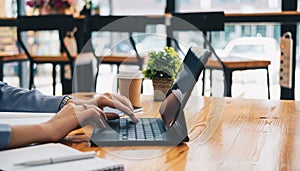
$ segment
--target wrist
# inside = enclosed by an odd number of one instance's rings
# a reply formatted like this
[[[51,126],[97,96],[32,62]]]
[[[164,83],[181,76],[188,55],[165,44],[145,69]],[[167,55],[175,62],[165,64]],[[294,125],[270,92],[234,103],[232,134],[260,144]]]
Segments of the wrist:
[[[39,142],[52,142],[53,132],[51,129],[51,126],[50,125],[46,123],[44,123],[36,125],[38,131],[39,130],[40,130],[39,133]]]
[[[74,103],[74,99],[69,99],[66,104],[66,105],[72,103]]]
[[[71,103],[75,102],[73,101],[74,97],[73,96],[65,95],[62,100],[59,106],[59,110],[60,110],[65,106],[70,103]]]

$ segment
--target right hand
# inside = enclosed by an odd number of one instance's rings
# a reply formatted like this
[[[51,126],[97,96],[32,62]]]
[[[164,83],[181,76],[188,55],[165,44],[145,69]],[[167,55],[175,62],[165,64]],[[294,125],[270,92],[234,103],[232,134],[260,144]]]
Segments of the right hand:
[[[33,143],[48,142],[55,142],[60,140],[72,131],[87,124],[93,123],[105,127],[105,123],[107,118],[106,114],[100,109],[96,106],[92,105],[76,105],[72,103],[69,103],[49,120],[46,123],[27,125],[15,125],[11,127],[11,134],[9,144],[9,148],[13,148]]]
[[[110,107],[118,109],[122,111],[127,115],[129,116],[132,122],[137,123],[138,121],[134,114],[133,113],[133,109],[134,109],[129,99],[124,96],[117,94],[106,93],[96,99],[96,102],[97,106],[103,110],[104,107]]]
[[[93,105],[86,105],[85,107],[82,105],[75,105],[71,103],[69,104],[68,104],[48,121],[43,124],[43,125],[46,130],[45,132],[49,134],[49,137],[50,141],[59,141],[72,131],[76,129],[81,126],[82,127],[88,124],[93,123],[98,125],[101,127],[105,127],[105,123],[107,119],[106,115],[102,110],[97,107]]]

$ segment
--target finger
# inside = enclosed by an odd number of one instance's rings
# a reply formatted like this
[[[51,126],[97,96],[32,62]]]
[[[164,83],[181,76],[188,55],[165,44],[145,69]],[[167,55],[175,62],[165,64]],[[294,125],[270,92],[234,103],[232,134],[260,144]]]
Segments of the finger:
[[[121,118],[120,117],[118,114],[109,112],[105,112],[106,117],[107,115],[108,120],[113,120]]]
[[[80,112],[85,110],[85,107],[82,105],[75,105],[75,112]]]
[[[118,94],[113,94],[112,97],[119,101],[123,104],[128,107],[132,110],[135,108],[133,106],[129,99],[124,96],[116,95]]]
[[[62,141],[70,142],[75,143],[85,142],[89,142],[90,140],[89,136],[85,134],[82,134],[78,135],[73,135],[70,137],[65,137]]]
[[[81,104],[83,105],[75,105],[75,110],[76,112],[80,112],[88,109],[89,108],[90,108],[95,105]]]
[[[130,114],[126,114],[130,117],[131,121],[131,122],[138,123],[139,121],[138,120],[133,113],[128,113]]]
[[[98,118],[98,122],[95,123],[99,125],[98,126],[102,128],[106,128],[106,123],[105,125],[107,118],[107,117],[105,113],[103,111],[96,107],[96,110],[100,112],[99,114],[98,112],[99,117]]]
[[[101,127],[106,127],[105,124],[105,118],[107,118],[104,112],[103,111],[93,107],[89,107],[88,109],[77,113],[77,116],[79,120],[81,125],[84,126],[91,123],[94,123]]]
[[[90,105],[86,105],[88,109],[91,108],[97,111],[98,113],[99,114],[100,114],[103,119],[106,120],[108,119],[104,111],[97,107],[98,106]]]
[[[98,126],[98,127],[102,128],[106,128],[106,126],[105,122],[101,119],[99,119]]]
[[[138,121],[134,114],[133,114],[132,110],[120,102],[118,101],[108,100],[108,104],[106,104],[110,107],[119,109],[125,113],[130,118],[132,122],[137,123]]]
[[[123,96],[116,94],[105,93],[104,96],[111,100],[117,101],[128,107],[128,108],[132,110],[134,109],[129,99],[124,96]]]
[[[83,110],[93,109],[97,111],[97,113],[100,113],[103,117],[106,121],[107,120],[107,116],[105,114],[101,109],[94,105],[82,104],[84,105],[80,105],[78,106],[82,106]]]

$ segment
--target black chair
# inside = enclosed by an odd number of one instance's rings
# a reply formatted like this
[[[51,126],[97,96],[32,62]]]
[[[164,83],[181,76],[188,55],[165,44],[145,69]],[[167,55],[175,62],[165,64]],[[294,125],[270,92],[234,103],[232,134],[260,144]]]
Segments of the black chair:
[[[65,78],[64,77],[64,66],[68,64],[71,69],[71,79],[73,72],[74,64],[73,64],[76,57],[71,55],[66,46],[64,42],[64,38],[67,32],[73,30],[75,24],[72,16],[64,15],[46,15],[42,16],[20,16],[17,18],[18,32],[18,40],[21,46],[28,57],[30,61],[30,74],[29,89],[34,88],[34,64],[44,64],[49,63],[53,65],[52,78],[53,76],[53,95],[55,95],[56,75],[56,65],[61,65],[61,79]],[[54,30],[58,31],[59,40],[60,46],[60,50],[59,48],[60,54],[58,55],[52,56],[47,56],[35,55],[31,53],[26,45],[26,36],[21,35],[22,32],[33,31],[52,31]]]
[[[212,72],[212,70],[223,70],[225,79],[224,82],[225,83],[224,96],[232,97],[232,76],[234,71],[242,71],[252,69],[250,70],[257,69],[265,69],[267,72],[267,95],[269,100],[270,98],[270,87],[269,70],[268,68],[271,63],[271,61],[267,60],[249,60],[249,59],[236,56],[229,56],[224,59],[220,58],[216,53],[214,49],[208,40],[204,37],[205,39],[206,44],[216,58],[216,60],[209,60],[207,65],[206,66],[206,70],[207,68],[210,72],[210,76]],[[203,81],[203,85],[205,84]],[[210,78],[211,80],[211,75]]]
[[[224,96],[228,96],[231,97],[232,77],[232,73],[235,71],[245,70],[252,69],[266,69],[267,73],[268,98],[270,99],[270,95],[269,72],[268,67],[271,61],[258,60],[254,60],[250,61],[240,57],[233,57],[229,60],[225,60],[219,57],[216,53],[210,42],[206,37],[208,32],[213,31],[220,31],[224,30],[224,23],[225,19],[224,12],[202,12],[198,13],[172,13],[173,17],[171,21],[171,26],[168,27],[168,31],[169,37],[172,37],[174,31],[202,31],[203,47],[212,50],[212,57],[208,62],[205,69],[209,71],[210,72],[210,80],[211,76],[212,70],[224,70]],[[204,71],[203,78],[202,95],[204,95],[205,79],[205,70]],[[180,51],[180,48],[176,39],[170,39],[175,41],[175,45]],[[183,24],[188,22],[191,24]],[[211,79],[210,84],[212,81]]]
[[[97,69],[95,85],[96,86],[98,74],[99,74],[99,67],[100,63],[115,64],[117,65],[118,73],[120,64],[125,64],[138,65],[140,70],[142,70],[144,62],[144,58],[140,56],[138,52],[136,47],[135,42],[132,36],[133,32],[145,32],[146,20],[145,16],[132,16],[127,18],[120,22],[114,22],[118,20],[122,20],[125,16],[102,16],[96,15],[94,16],[87,16],[84,21],[85,29],[84,31],[85,35],[85,40],[86,44],[84,48],[82,49],[81,53],[85,53],[89,52],[93,54],[97,59]],[[109,56],[97,56],[95,53],[95,49],[93,49],[92,40],[92,33],[97,31],[110,32],[126,32],[130,34],[129,39],[133,49],[134,49],[137,58],[129,58],[126,56],[111,55]]]

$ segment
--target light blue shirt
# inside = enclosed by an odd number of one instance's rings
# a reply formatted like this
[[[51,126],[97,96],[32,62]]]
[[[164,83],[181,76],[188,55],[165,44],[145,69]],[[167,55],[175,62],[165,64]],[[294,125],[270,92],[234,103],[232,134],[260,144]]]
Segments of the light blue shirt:
[[[0,138],[1,136],[0,145],[0,150],[3,149],[7,148],[10,138],[11,131],[11,127],[9,125],[5,124],[0,124]]]
[[[3,112],[43,112],[54,113],[58,112],[60,104],[64,96],[47,96],[43,94],[37,90],[28,90],[14,87],[10,86],[5,83],[0,81],[0,111]],[[0,149],[6,149],[9,142],[11,131],[11,129],[9,125],[0,124]]]

